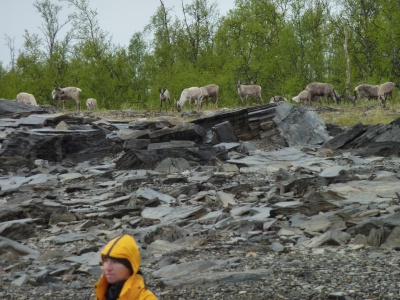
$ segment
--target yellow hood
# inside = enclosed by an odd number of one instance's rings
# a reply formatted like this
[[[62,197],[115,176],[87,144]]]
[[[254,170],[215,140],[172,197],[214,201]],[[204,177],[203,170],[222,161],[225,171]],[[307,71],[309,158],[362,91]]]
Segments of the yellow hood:
[[[129,260],[133,269],[134,274],[138,274],[137,273],[140,267],[140,252],[137,244],[133,237],[129,235],[123,235],[114,239],[107,244],[104,248],[101,253],[103,262],[104,256],[108,256],[116,258],[123,258]]]

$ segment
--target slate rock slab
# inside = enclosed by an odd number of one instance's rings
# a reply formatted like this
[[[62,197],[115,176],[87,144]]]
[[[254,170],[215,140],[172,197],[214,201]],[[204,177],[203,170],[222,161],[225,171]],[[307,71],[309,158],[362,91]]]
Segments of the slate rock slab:
[[[286,139],[289,146],[300,145],[320,145],[327,141],[331,138],[324,122],[316,113],[302,106],[294,106],[287,102],[284,102],[276,107],[274,121],[282,136]]]
[[[21,117],[30,115],[31,114],[46,113],[48,112],[44,110],[39,106],[35,106],[27,104],[17,102],[12,100],[0,99],[0,118],[15,117]]]
[[[40,131],[31,131],[27,132],[21,131],[16,131],[9,135],[3,143],[0,153],[0,159],[2,162],[2,169],[6,171],[17,171],[18,169],[25,168],[31,169],[35,168],[35,160],[40,159],[47,160],[50,162],[60,162],[67,159],[76,163],[97,159],[101,159],[106,156],[118,153],[122,150],[122,145],[119,143],[106,138],[106,134],[101,130],[92,130],[85,130],[60,132],[56,130],[51,133],[44,133]]]
[[[348,129],[327,142],[323,146],[324,148],[335,149],[354,149],[354,154],[358,155],[367,156],[377,155],[390,156],[388,155],[400,156],[400,117],[389,124],[385,125],[378,124],[365,126],[367,125],[358,124],[355,126]]]
[[[116,162],[116,167],[118,170],[135,169],[153,169],[161,162],[167,158],[174,158],[178,157],[186,160],[189,162],[201,164],[211,164],[211,157],[216,157],[219,159],[224,161],[228,159],[227,150],[223,147],[215,147],[208,145],[202,145],[198,147],[191,147],[186,149],[176,148],[166,148],[151,150],[134,150],[132,149],[125,152]]]

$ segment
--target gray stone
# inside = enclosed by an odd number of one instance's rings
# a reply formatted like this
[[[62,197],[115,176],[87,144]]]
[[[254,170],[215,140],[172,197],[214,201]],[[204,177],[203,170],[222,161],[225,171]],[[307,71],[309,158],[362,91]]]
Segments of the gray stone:
[[[28,274],[23,274],[23,275],[13,281],[12,282],[13,285],[20,287],[24,285],[27,281],[29,277],[28,278]]]
[[[394,227],[384,242],[381,246],[382,248],[387,249],[392,249],[399,250],[400,248],[400,226],[395,226],[397,227]]]
[[[65,244],[73,242],[81,241],[89,238],[93,235],[92,234],[84,233],[67,233],[66,234],[62,234],[49,238],[51,239],[49,240],[55,244]]]
[[[160,278],[167,278],[183,276],[196,274],[210,270],[215,268],[222,264],[226,264],[228,261],[193,261],[193,262],[178,264],[169,265],[158,270],[153,273],[153,276]]]
[[[269,247],[269,249],[275,252],[280,253],[284,252],[285,248],[283,245],[277,242],[273,242]]]
[[[172,173],[180,173],[187,170],[190,170],[191,168],[190,164],[184,159],[180,158],[167,158],[162,161],[156,166],[155,171],[157,171],[163,173],[171,174]]]
[[[195,143],[192,141],[178,140],[180,141],[171,141],[160,143],[153,143],[149,144],[147,148],[148,150],[152,150],[176,148],[190,148],[195,146]]]
[[[235,202],[234,195],[232,194],[227,193],[220,191],[216,193],[217,198],[219,202],[222,206],[223,207],[227,207],[231,205],[236,205],[236,200]]]
[[[276,107],[274,120],[280,133],[286,140],[289,146],[300,145],[318,145],[328,141],[331,138],[322,119],[314,112],[302,106],[293,106],[287,102],[285,102]]]
[[[336,230],[329,230],[321,235],[313,238],[308,241],[304,242],[303,245],[304,246],[308,248],[314,248],[319,247],[325,244],[344,245],[350,240],[351,236],[348,234],[344,232]]]
[[[162,240],[155,240],[154,242],[148,245],[147,250],[149,252],[153,255],[158,254],[164,254],[181,250],[185,248],[185,247],[166,241]]]
[[[10,248],[14,250],[21,255],[28,255],[35,258],[39,255],[39,252],[38,251],[26,246],[22,244],[12,240],[5,237],[0,236],[0,249],[3,249]]]
[[[155,199],[157,199],[164,203],[168,203],[167,204],[175,202],[176,200],[175,198],[165,194],[161,193],[150,188],[139,188],[136,192],[136,196],[144,198],[148,200]]]
[[[237,136],[235,134],[234,129],[230,122],[229,121],[225,121],[212,127],[212,133],[213,135],[212,140],[214,144],[218,143],[233,142],[238,140]]]

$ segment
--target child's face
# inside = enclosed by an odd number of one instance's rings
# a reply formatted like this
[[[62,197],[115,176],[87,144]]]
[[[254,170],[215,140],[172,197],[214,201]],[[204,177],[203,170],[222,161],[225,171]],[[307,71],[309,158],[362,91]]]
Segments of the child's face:
[[[115,260],[111,258],[104,258],[103,265],[103,269],[108,282],[111,284],[124,280],[126,280],[131,274],[131,273],[130,269],[116,260]]]

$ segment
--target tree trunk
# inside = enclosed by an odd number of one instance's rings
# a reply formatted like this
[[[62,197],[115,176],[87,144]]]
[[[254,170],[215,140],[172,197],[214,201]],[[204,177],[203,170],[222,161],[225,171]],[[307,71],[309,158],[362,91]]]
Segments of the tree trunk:
[[[344,29],[344,51],[346,59],[346,91],[348,98],[352,100],[354,105],[354,97],[351,95],[350,90],[350,78],[351,80],[350,71],[350,60],[348,52],[348,34],[347,29],[345,24]]]

